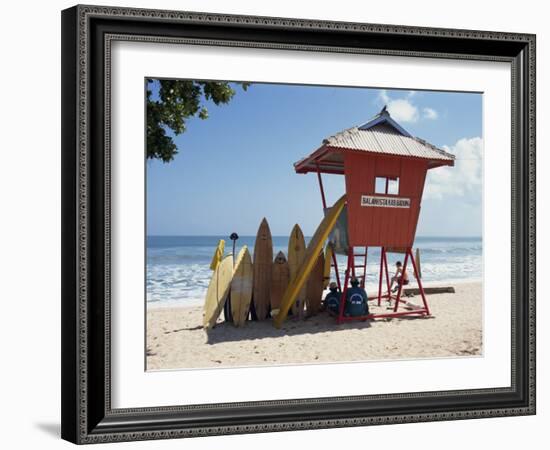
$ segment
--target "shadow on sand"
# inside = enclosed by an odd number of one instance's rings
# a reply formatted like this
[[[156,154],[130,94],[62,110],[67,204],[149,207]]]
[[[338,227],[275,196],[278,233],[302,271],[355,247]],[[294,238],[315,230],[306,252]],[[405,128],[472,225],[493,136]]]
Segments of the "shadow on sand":
[[[195,332],[207,333],[207,344],[212,345],[220,343],[257,340],[309,334],[332,333],[352,329],[367,330],[371,327],[372,319],[363,321],[359,320],[340,324],[336,324],[336,318],[325,312],[321,312],[313,316],[300,320],[292,316],[287,318],[280,329],[275,328],[272,317],[262,321],[248,320],[243,327],[235,327],[233,323],[224,321],[218,322],[214,328],[206,330],[200,325],[189,327],[184,327],[165,331],[164,334],[187,332]],[[434,319],[434,316],[403,316],[395,318],[384,318],[376,319],[376,322],[393,322],[397,324],[402,321]],[[394,309],[390,305],[377,306],[370,303],[369,308],[371,313],[387,313]],[[148,356],[154,356],[153,351],[148,349]]]
[[[317,315],[300,320],[296,318],[290,317],[285,321],[280,329],[276,328],[273,323],[273,319],[267,319],[263,321],[247,321],[244,327],[235,327],[232,323],[226,322],[219,323],[213,328],[206,331],[207,335],[207,343],[211,345],[224,342],[276,338],[283,336],[291,336],[307,334],[314,334],[330,332],[338,332],[339,330],[354,329],[366,329],[370,328],[370,321],[356,321],[343,324],[337,326],[335,318],[326,313],[319,313]]]

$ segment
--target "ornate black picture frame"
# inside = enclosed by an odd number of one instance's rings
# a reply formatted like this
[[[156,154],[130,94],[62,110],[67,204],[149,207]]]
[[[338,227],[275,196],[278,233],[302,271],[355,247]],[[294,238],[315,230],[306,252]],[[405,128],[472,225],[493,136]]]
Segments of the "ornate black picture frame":
[[[535,35],[526,34],[289,19],[89,6],[76,6],[62,12],[62,438],[79,444],[90,443],[322,428],[535,414]],[[512,174],[512,237],[512,295],[511,386],[502,388],[305,399],[129,409],[111,408],[110,297],[110,46],[115,39],[163,43],[187,42],[200,44],[336,52],[510,62],[512,69]]]

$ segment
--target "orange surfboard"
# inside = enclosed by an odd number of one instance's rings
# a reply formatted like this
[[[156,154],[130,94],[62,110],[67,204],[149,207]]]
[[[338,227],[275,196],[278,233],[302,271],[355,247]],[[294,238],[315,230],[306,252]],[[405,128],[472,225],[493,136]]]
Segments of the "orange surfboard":
[[[276,256],[272,266],[271,296],[270,298],[272,311],[278,310],[280,307],[280,302],[290,280],[290,270],[288,262],[284,254],[281,250]]]
[[[273,257],[273,253],[272,238],[269,226],[267,220],[264,218],[261,223],[257,233],[254,249],[253,272],[253,300],[256,316],[258,320],[262,320],[266,319],[269,313],[270,303],[270,297]]]

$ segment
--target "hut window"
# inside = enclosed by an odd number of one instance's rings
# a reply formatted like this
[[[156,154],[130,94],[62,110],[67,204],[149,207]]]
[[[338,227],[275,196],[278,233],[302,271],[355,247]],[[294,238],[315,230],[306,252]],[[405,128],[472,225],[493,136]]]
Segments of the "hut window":
[[[393,179],[389,179],[388,182],[388,189],[387,194],[396,195],[398,195],[399,191],[399,178],[395,178]]]
[[[398,195],[399,191],[399,177],[394,178],[384,177],[375,177],[375,194],[381,194]]]
[[[375,193],[378,194],[385,194],[386,192],[386,186],[387,178],[385,177],[376,177],[375,182]]]

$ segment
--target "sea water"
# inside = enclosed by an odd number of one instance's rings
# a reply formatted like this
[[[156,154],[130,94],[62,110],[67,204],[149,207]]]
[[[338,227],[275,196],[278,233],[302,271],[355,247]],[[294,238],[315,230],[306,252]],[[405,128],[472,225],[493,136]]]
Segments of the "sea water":
[[[232,243],[227,236],[147,236],[146,296],[148,306],[189,306],[202,305],[212,273],[210,266],[212,257],[220,239],[226,239],[225,255],[232,254]],[[413,248],[420,248],[422,281],[427,284],[449,285],[455,282],[482,280],[482,239],[474,237],[417,237]],[[378,276],[380,264],[380,249],[372,248],[368,252],[366,290],[370,296],[378,292]],[[287,255],[288,237],[273,236],[274,257],[281,250]],[[255,236],[242,236],[236,242],[235,254],[245,244],[253,254]],[[395,271],[395,262],[399,260],[404,263],[404,255],[389,253],[388,258],[388,268],[391,276]],[[338,255],[337,260],[342,282],[347,260],[346,255]],[[355,253],[364,253],[364,249],[357,248]],[[362,258],[357,257],[357,264],[362,264]],[[412,276],[412,268],[409,264],[408,273]],[[411,286],[417,285],[411,276]]]

